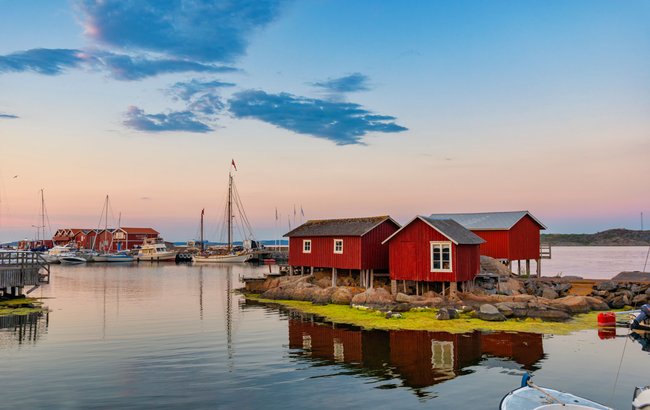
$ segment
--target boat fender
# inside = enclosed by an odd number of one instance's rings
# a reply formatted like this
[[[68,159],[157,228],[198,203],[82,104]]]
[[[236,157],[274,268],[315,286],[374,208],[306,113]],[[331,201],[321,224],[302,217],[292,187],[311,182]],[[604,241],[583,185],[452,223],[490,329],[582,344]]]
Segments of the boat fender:
[[[528,386],[528,382],[530,381],[532,377],[531,376],[527,371],[522,377],[521,383],[521,387],[524,387]]]
[[[635,389],[633,402],[632,403],[634,410],[650,409],[650,387],[648,386],[642,388],[638,387]]]

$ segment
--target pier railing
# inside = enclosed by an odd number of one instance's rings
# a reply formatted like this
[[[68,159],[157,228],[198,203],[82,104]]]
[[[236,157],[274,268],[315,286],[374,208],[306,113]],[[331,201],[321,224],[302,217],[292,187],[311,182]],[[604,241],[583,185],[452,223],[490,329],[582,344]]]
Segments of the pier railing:
[[[41,254],[35,252],[19,251],[14,251],[4,252],[0,252],[0,289],[18,288],[22,288],[26,286],[35,286],[26,293],[31,292],[42,283],[49,283],[50,279],[50,264],[45,260]]]
[[[543,259],[551,259],[552,254],[551,245],[547,244],[541,244],[540,247],[540,258]]]

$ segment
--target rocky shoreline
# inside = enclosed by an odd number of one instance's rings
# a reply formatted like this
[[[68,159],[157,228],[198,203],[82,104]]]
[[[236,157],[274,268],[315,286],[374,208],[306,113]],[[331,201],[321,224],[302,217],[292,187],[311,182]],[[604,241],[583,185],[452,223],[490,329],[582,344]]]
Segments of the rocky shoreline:
[[[370,309],[385,313],[386,317],[399,317],[400,313],[415,310],[435,310],[437,320],[453,320],[461,314],[486,321],[504,321],[508,319],[523,319],[530,318],[558,322],[569,320],[573,315],[640,305],[650,301],[650,284],[608,281],[596,284],[588,295],[571,294],[572,284],[566,278],[521,279],[496,275],[476,281],[477,286],[470,292],[458,292],[453,295],[442,295],[435,292],[427,292],[421,295],[409,295],[401,292],[393,295],[385,285],[368,289],[357,286],[351,279],[333,288],[326,274],[318,271],[315,275],[270,277],[253,285],[247,284],[246,292],[253,293],[266,300],[285,300],[310,302],[315,305],[345,305]]]

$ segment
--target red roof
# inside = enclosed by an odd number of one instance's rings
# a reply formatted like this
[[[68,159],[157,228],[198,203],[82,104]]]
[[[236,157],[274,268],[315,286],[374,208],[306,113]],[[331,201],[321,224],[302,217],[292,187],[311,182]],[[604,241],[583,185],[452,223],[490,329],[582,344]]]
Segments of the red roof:
[[[121,227],[120,229],[129,234],[153,234],[157,235],[160,233],[152,228],[131,227]]]

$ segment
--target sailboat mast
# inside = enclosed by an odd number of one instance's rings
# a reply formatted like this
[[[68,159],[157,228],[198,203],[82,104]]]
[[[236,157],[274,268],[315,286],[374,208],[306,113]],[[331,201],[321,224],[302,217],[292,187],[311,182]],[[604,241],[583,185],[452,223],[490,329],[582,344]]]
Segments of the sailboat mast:
[[[200,240],[201,246],[200,248],[203,253],[204,249],[204,208],[201,213],[200,224]]]
[[[45,214],[44,193],[44,189],[41,189],[41,217],[42,221],[41,222],[42,231],[42,235],[43,245],[45,242]]]
[[[227,220],[228,238],[228,253],[230,253],[232,249],[232,174],[233,173],[229,172],[229,184],[228,195],[227,214],[228,222]]]

